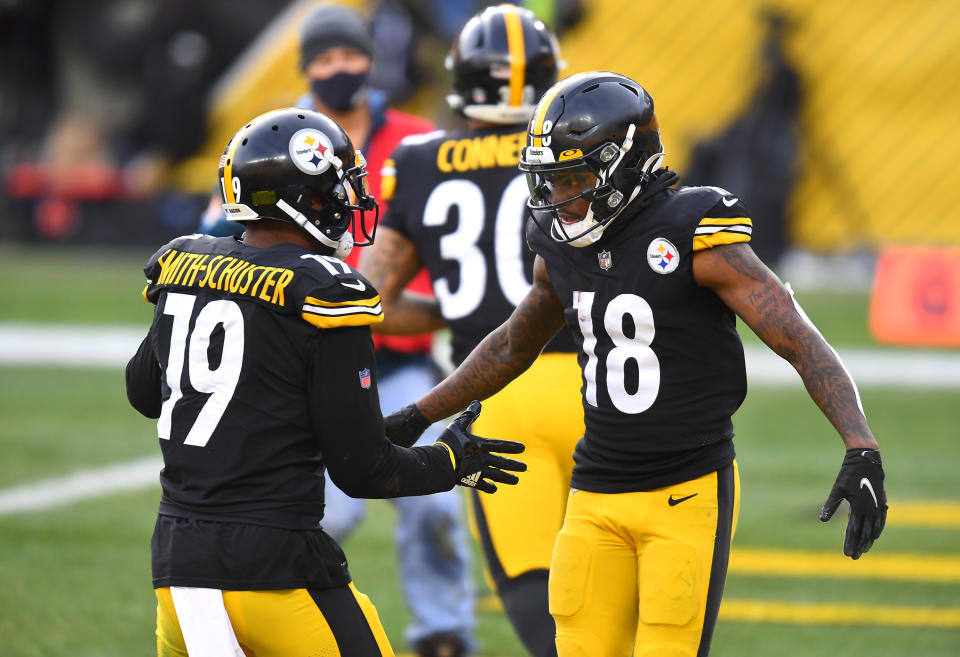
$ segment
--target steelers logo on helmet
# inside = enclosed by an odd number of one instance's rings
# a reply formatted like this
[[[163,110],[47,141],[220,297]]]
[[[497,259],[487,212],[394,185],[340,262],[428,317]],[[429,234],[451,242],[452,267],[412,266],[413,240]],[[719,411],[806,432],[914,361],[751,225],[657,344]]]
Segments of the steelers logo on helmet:
[[[647,250],[647,255],[648,263],[652,270],[659,274],[668,274],[676,270],[679,265],[680,258],[678,249],[666,238],[658,237],[651,242]]]
[[[289,144],[289,151],[292,162],[300,170],[309,175],[318,175],[326,171],[334,161],[333,145],[328,137],[322,131],[312,128],[306,128],[296,132],[291,138]]]

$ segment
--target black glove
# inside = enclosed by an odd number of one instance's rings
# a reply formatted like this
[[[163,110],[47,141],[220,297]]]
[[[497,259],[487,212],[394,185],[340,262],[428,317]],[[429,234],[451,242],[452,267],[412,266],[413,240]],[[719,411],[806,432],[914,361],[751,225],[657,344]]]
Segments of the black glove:
[[[384,420],[386,437],[394,444],[404,447],[411,447],[432,423],[422,414],[415,404],[411,404],[399,410],[386,416]]]
[[[879,451],[871,449],[856,448],[848,449],[835,483],[820,512],[820,520],[826,522],[832,517],[842,500],[848,500],[850,507],[843,549],[845,555],[856,559],[869,550],[875,540],[880,536],[885,524],[887,509],[882,463]]]
[[[492,452],[517,454],[524,451],[525,446],[519,442],[481,438],[470,433],[470,427],[479,414],[481,406],[479,401],[474,400],[447,428],[440,436],[437,442],[445,444],[453,453],[456,463],[455,467],[458,484],[489,493],[494,493],[498,489],[492,481],[508,484],[516,484],[518,480],[517,476],[504,470],[520,472],[526,471],[526,463],[496,455]]]

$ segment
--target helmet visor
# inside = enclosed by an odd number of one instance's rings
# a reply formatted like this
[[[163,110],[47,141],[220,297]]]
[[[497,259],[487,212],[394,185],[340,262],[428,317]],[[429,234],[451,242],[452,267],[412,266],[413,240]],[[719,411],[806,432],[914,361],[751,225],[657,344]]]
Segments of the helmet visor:
[[[595,173],[585,168],[568,168],[543,171],[527,171],[526,176],[530,194],[530,206],[534,208],[547,208],[556,207],[578,198],[588,196],[597,188],[599,180]]]

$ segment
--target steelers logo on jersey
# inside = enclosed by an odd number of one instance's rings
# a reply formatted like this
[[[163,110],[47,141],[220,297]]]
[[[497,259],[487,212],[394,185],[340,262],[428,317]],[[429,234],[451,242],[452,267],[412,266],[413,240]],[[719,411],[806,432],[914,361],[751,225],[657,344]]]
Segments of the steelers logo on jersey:
[[[291,159],[298,169],[310,175],[318,175],[327,170],[334,161],[333,146],[329,139],[323,132],[310,128],[297,131],[291,138],[289,144],[289,151]]]
[[[668,274],[676,270],[680,262],[679,252],[675,246],[667,239],[658,237],[651,242],[647,250],[648,263],[652,270],[660,274]]]

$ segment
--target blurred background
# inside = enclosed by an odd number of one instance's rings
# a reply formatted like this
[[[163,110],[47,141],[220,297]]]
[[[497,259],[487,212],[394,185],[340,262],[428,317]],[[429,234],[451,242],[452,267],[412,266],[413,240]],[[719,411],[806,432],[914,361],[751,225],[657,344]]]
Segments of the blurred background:
[[[632,76],[654,97],[669,165],[681,174],[681,183],[720,185],[743,197],[753,212],[755,250],[797,291],[800,302],[851,368],[885,457],[891,508],[888,529],[873,551],[854,564],[840,557],[842,521],[822,527],[815,518],[843,456],[840,441],[804,393],[799,378],[746,334],[751,394],[735,420],[743,489],[741,518],[713,655],[960,655],[960,420],[960,222],[951,188],[960,175],[960,6],[957,0],[826,2],[794,0],[643,3],[626,0],[533,0],[523,3],[557,30],[566,67],[560,75],[604,68]],[[158,496],[155,428],[126,406],[121,369],[150,322],[151,308],[139,297],[145,258],[172,237],[195,231],[216,182],[218,157],[237,127],[262,111],[291,104],[308,89],[297,65],[299,20],[316,2],[305,0],[0,0],[0,582],[0,635],[7,655],[149,655],[153,644],[148,542]],[[449,83],[442,59],[464,20],[488,3],[466,0],[360,0],[348,3],[372,18],[375,48],[373,80],[396,106],[451,128],[459,123],[443,102]],[[371,595],[399,652],[406,613],[394,573],[390,507],[374,503],[372,517],[345,547],[359,588]],[[477,558],[480,655],[524,655],[482,578]]]

